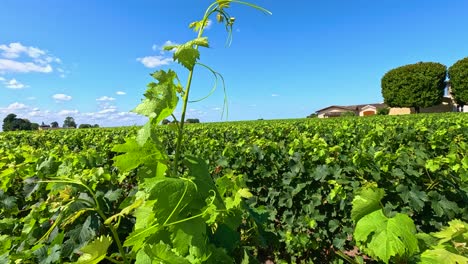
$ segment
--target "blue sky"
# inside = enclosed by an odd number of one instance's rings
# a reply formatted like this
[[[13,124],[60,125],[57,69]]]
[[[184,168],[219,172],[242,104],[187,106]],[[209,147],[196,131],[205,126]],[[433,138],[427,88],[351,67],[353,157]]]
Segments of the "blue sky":
[[[420,61],[435,61],[450,66],[456,61],[468,56],[468,0],[437,0],[415,1],[391,0],[359,0],[295,1],[257,0],[253,2],[270,10],[274,15],[269,16],[243,6],[233,6],[230,13],[236,17],[232,46],[226,47],[226,34],[223,26],[213,23],[206,32],[212,48],[201,50],[201,61],[222,73],[227,83],[229,106],[229,120],[271,119],[304,117],[326,106],[382,102],[380,80],[384,73],[395,67]],[[147,83],[151,81],[150,73],[157,69],[175,69],[184,83],[187,76],[185,69],[169,61],[172,54],[161,52],[160,47],[169,42],[182,43],[195,37],[195,33],[187,27],[189,23],[200,18],[210,1],[197,0],[173,1],[140,0],[128,1],[94,0],[64,1],[2,0],[0,11],[0,120],[10,112],[37,123],[57,121],[62,124],[66,116],[73,116],[78,123],[95,123],[105,126],[142,124],[145,119],[129,113],[140,101]],[[220,121],[224,93],[219,89],[207,100],[189,105],[188,118],[198,118],[203,122]],[[202,97],[209,92],[213,83],[212,77],[201,68],[196,70],[192,98]]]

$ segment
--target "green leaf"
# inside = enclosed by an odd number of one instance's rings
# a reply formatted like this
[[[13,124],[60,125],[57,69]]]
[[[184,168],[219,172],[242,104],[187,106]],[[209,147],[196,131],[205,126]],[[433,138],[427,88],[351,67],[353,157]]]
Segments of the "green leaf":
[[[144,201],[143,199],[137,199],[130,205],[121,210],[122,211],[108,218],[108,219],[103,223],[107,225],[118,219],[120,217],[122,217],[129,214],[134,210],[142,205]]]
[[[165,244],[162,241],[157,244],[153,245],[146,245],[144,249],[146,254],[152,259],[152,263],[157,264],[161,263],[180,264],[190,264],[190,262],[184,258],[176,255],[173,251],[172,253],[170,246]]]
[[[129,235],[125,241],[123,246],[128,247],[132,247],[132,251],[136,252],[142,247],[143,247],[147,238],[158,231],[161,227],[157,224],[156,224],[146,228],[138,229],[134,231]]]
[[[451,240],[466,233],[468,233],[468,224],[460,220],[456,219],[449,222],[449,226],[438,232],[432,233],[433,236],[440,239],[439,244],[441,244]]]
[[[102,236],[88,244],[79,250],[83,253],[82,254],[79,259],[75,263],[97,264],[98,263],[106,257],[107,251],[109,247],[112,243],[112,239],[108,236]]]
[[[56,263],[60,260],[60,256],[61,246],[59,245],[55,245],[51,248],[49,248],[47,254],[48,252],[47,258],[46,258],[39,262],[39,264],[49,264]]]
[[[362,217],[380,209],[380,201],[384,196],[384,192],[382,189],[373,187],[364,187],[355,197],[352,202],[352,206],[351,217],[355,222],[359,221]]]
[[[421,188],[418,186],[413,186],[410,191],[407,186],[401,184],[399,185],[398,185],[396,189],[399,193],[399,195],[404,202],[410,204],[411,208],[418,212],[422,210],[424,206],[426,201],[428,201],[428,197],[426,193],[425,192],[420,190]]]
[[[156,181],[154,187],[150,190],[149,199],[152,200],[157,200],[153,209],[156,219],[161,225],[185,218],[187,216],[179,214],[198,194],[193,183],[185,179],[179,178],[164,178]],[[202,203],[199,207],[201,208],[206,204]]]
[[[421,259],[420,264],[464,264],[468,263],[468,258],[464,256],[453,253],[443,248],[437,248],[435,249],[427,250],[422,253],[421,255]]]
[[[173,59],[178,62],[189,70],[191,71],[199,58],[200,54],[198,50],[198,46],[209,47],[208,41],[208,37],[201,37],[189,41],[183,44],[174,46],[168,46],[164,48],[169,50],[176,49],[173,55]],[[200,25],[195,25],[196,27]]]
[[[415,226],[411,218],[404,214],[396,214],[395,217],[388,218],[384,215],[382,210],[378,210],[363,217],[357,222],[354,233],[354,237],[357,243],[364,245],[364,252],[387,263],[389,263],[390,258],[394,256],[402,258],[408,258],[419,251],[417,238],[415,237],[416,230]]]
[[[171,236],[174,250],[177,250],[178,255],[183,256],[190,255],[191,258],[206,258],[207,243],[206,242],[207,232],[206,224],[202,218],[197,218],[187,221],[171,226],[170,230],[172,235]]]
[[[166,153],[161,149],[163,148],[153,143],[147,142],[144,146],[139,145],[135,139],[127,139],[126,143],[117,145],[112,148],[112,151],[117,152],[125,152],[125,154],[119,155],[113,158],[115,162],[114,165],[122,171],[125,172],[129,171],[138,167],[141,165],[149,164],[153,164],[156,162],[166,162],[168,158]]]
[[[209,23],[209,21],[207,18],[206,20],[196,21],[193,22],[189,24],[189,28],[191,28],[195,31],[199,31],[202,26],[207,27]],[[173,50],[171,49],[175,46],[165,46],[164,49],[167,50]]]
[[[104,196],[108,201],[113,202],[114,202],[118,200],[122,197],[123,190],[121,189],[114,189],[116,190],[109,189]]]
[[[242,188],[238,190],[239,195],[244,198],[248,198],[246,199],[253,197],[253,195],[249,190],[248,188]]]
[[[189,176],[197,186],[198,194],[200,197],[199,206],[204,207],[204,201],[211,196],[212,192],[216,194],[214,204],[217,208],[221,209],[225,209],[223,201],[219,193],[214,181],[211,176],[209,172],[208,166],[204,160],[194,156],[188,155],[185,158],[184,163],[189,169]]]
[[[145,93],[145,99],[132,111],[139,114],[149,117],[150,121],[145,124],[137,133],[137,142],[143,146],[147,139],[151,137],[156,143],[157,141],[156,135],[153,131],[153,127],[172,114],[176,107],[179,99],[176,94],[178,85],[173,82],[178,79],[176,73],[171,70],[166,71],[161,70],[153,73],[152,77],[158,81],[157,83],[153,82],[149,83],[147,91]]]

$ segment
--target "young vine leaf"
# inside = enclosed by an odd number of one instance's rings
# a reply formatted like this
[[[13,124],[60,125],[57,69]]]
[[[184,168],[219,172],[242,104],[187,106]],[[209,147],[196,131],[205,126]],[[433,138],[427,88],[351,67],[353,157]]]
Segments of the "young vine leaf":
[[[384,196],[384,190],[377,188],[368,187],[366,188],[362,188],[360,192],[356,195],[352,202],[352,207],[351,216],[352,220],[356,222],[360,220],[364,216],[373,212],[381,208],[380,203],[381,200]]]
[[[423,264],[463,264],[468,263],[468,258],[464,256],[451,252],[446,249],[442,247],[434,249],[428,250],[427,250],[421,254],[421,261],[418,263]]]
[[[411,256],[419,251],[418,241],[415,235],[416,231],[416,228],[411,218],[404,214],[399,213],[391,218],[387,218],[384,214],[382,210],[378,210],[364,216],[357,222],[354,234],[354,238],[358,244],[363,245],[364,252],[368,254],[372,257],[377,258],[389,264],[391,257],[396,257],[403,258]]]
[[[449,226],[438,232],[432,233],[433,236],[440,239],[439,244],[441,244],[453,239],[457,237],[465,235],[466,236],[466,240],[468,240],[468,224],[460,220],[456,219],[448,222]]]
[[[189,70],[193,70],[194,67],[200,56],[200,52],[198,50],[199,46],[208,48],[209,46],[207,37],[199,37],[180,45],[169,45],[164,47],[164,50],[176,50],[173,54],[173,60],[178,62]]]
[[[96,264],[98,263],[106,257],[107,251],[109,247],[112,243],[112,241],[111,237],[107,236],[102,236],[88,244],[82,248],[80,250],[82,254],[79,259],[74,263],[79,264]]]

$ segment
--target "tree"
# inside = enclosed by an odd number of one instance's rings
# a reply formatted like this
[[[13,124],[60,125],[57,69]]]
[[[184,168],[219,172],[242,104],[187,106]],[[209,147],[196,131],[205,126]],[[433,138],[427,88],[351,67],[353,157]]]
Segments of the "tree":
[[[75,122],[73,117],[66,117],[65,121],[64,119],[63,127],[65,128],[69,128],[71,127],[76,128],[77,126],[77,124]]]
[[[59,126],[58,122],[55,121],[51,123],[51,127],[54,128],[58,128]]]
[[[11,113],[4,118],[2,128],[3,131],[12,131],[13,129],[13,123],[17,116],[18,115],[14,115],[16,114]]]
[[[445,82],[447,70],[446,66],[439,63],[429,62],[419,62],[419,63],[402,66],[391,70],[384,75],[381,81],[382,93],[385,103],[391,107],[414,107],[417,113],[420,113],[420,108],[433,106],[441,103],[443,98],[445,86]]]
[[[31,123],[31,130],[38,130],[39,128],[39,124],[37,123]]]
[[[87,128],[92,128],[92,125],[88,124],[80,124],[78,128],[80,129]]]
[[[377,115],[388,115],[390,111],[390,108],[386,107],[385,108],[381,108],[377,110]]]
[[[95,128],[99,128],[99,125],[97,124],[95,124],[91,127]]]
[[[459,60],[451,66],[448,70],[448,76],[450,80],[451,92],[453,97],[459,108],[463,111],[463,107],[468,101],[468,56],[466,58]]]
[[[3,131],[7,131],[26,130],[32,130],[34,127],[31,122],[27,119],[25,119],[15,118],[18,117],[14,114],[9,114],[3,121],[3,125],[2,127]]]
[[[166,125],[170,123],[171,122],[167,119],[163,119],[162,121],[162,125]]]
[[[200,123],[200,120],[195,118],[193,119],[186,119],[186,123]]]

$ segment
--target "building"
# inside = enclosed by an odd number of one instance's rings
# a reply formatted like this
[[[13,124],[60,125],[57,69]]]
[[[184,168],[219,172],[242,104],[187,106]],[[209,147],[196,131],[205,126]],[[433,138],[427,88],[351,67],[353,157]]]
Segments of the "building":
[[[317,117],[322,118],[339,117],[344,113],[351,112],[358,116],[368,116],[377,114],[380,109],[387,108],[386,104],[380,103],[375,104],[366,104],[358,105],[342,106],[338,106],[334,105],[316,111]]]

